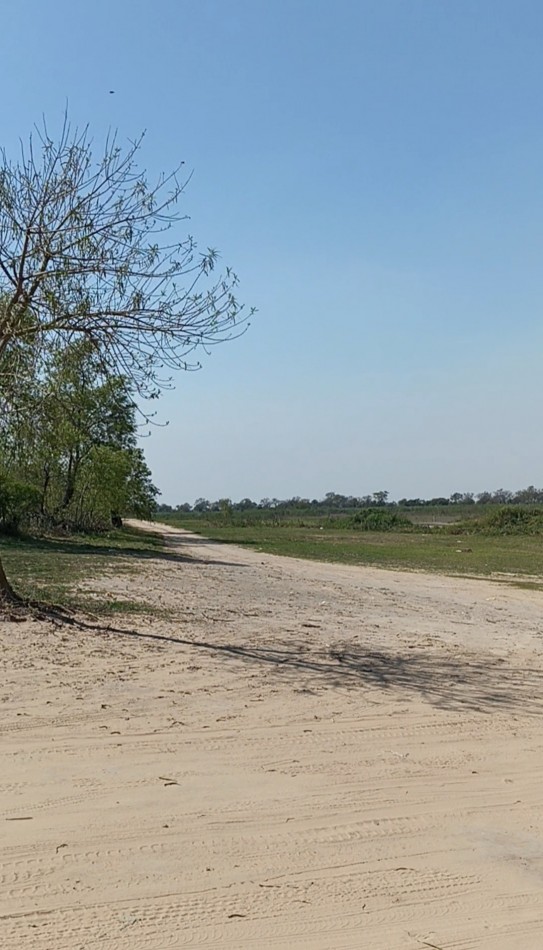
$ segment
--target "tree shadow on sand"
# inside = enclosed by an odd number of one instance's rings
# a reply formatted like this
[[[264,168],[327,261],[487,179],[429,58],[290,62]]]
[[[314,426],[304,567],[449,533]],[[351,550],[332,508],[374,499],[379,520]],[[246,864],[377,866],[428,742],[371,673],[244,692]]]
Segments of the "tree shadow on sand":
[[[265,671],[274,670],[282,682],[295,689],[315,692],[323,688],[346,689],[360,692],[360,703],[372,692],[396,693],[399,699],[406,700],[416,696],[441,709],[452,711],[470,711],[485,714],[498,713],[543,715],[543,669],[515,666],[508,661],[491,655],[481,657],[474,654],[442,654],[407,646],[400,650],[377,650],[346,642],[324,649],[301,640],[261,645],[224,643],[169,636],[164,634],[92,625],[74,619],[75,624],[84,630],[149,641],[160,642],[167,646],[188,648]]]

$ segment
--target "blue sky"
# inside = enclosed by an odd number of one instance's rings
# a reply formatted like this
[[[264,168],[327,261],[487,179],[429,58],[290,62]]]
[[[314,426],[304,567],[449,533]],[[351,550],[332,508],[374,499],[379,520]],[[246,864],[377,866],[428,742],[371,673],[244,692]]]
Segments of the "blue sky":
[[[240,297],[260,310],[244,338],[214,350],[198,374],[179,374],[175,392],[164,395],[158,414],[169,426],[155,429],[144,446],[157,483],[170,504],[205,497],[321,496],[330,490],[361,495],[385,488],[396,497],[543,484],[542,379],[543,231],[543,5],[537,0],[270,0],[96,0],[92,3],[24,1],[3,9],[0,60],[3,77],[2,143],[10,153],[44,112],[54,125],[68,100],[73,122],[90,124],[98,141],[112,125],[127,139],[147,129],[142,159],[151,173],[171,169],[181,158],[194,173],[183,201],[192,233],[205,245],[215,245],[240,276]]]

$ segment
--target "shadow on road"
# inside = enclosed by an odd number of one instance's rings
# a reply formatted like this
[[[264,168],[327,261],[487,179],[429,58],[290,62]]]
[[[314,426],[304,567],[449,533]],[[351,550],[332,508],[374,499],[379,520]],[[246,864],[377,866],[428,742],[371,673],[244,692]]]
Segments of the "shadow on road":
[[[84,538],[63,537],[17,538],[17,548],[22,551],[26,548],[30,552],[97,557],[159,561],[178,563],[244,568],[245,564],[222,559],[199,557],[183,551],[183,540],[176,535],[174,544],[170,545],[170,539],[165,535],[166,546],[162,544],[147,548],[125,545],[109,546],[106,539],[103,543],[86,542]],[[6,553],[9,554],[9,539],[6,543]],[[188,540],[184,543],[193,546]]]
[[[403,650],[375,650],[345,643],[324,650],[303,640],[260,645],[224,643],[170,636],[158,633],[90,625],[79,621],[74,621],[80,628],[98,633],[103,632],[117,636],[164,643],[165,646],[189,648],[266,671],[274,670],[284,683],[296,689],[340,688],[360,691],[362,703],[365,690],[394,692],[403,700],[417,696],[438,707],[448,710],[470,710],[481,713],[503,712],[537,715],[543,714],[543,671],[526,667],[516,667],[498,657],[444,654],[407,647]]]

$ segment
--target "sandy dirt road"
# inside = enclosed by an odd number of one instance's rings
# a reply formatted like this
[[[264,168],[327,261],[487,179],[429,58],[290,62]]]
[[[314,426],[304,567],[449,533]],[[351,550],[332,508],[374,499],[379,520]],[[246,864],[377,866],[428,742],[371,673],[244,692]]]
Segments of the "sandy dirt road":
[[[140,559],[138,573],[109,576],[91,584],[117,596],[142,597],[157,607],[156,615],[106,633],[33,623],[0,625],[2,671],[0,737],[0,947],[4,950],[162,950],[173,948],[368,950],[540,950],[543,946],[543,594],[492,583],[298,561],[217,544],[168,528],[166,554]]]

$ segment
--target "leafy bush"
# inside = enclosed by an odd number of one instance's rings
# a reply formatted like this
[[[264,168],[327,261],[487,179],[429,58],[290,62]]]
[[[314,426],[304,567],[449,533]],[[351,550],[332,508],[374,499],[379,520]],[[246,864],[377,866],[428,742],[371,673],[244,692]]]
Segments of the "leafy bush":
[[[0,532],[7,534],[14,534],[40,516],[41,493],[34,486],[16,479],[4,472],[0,472]]]
[[[478,534],[491,536],[524,535],[534,535],[543,534],[543,507],[530,507],[510,504],[489,511],[480,517],[457,523],[440,527],[438,531],[445,534],[462,535]]]
[[[490,512],[486,516],[475,523],[475,530],[487,533],[504,535],[519,534],[538,534],[543,533],[543,509],[511,505],[507,505]]]
[[[372,508],[359,511],[349,521],[350,526],[367,531],[380,531],[384,532],[388,531],[413,529],[412,523],[406,518],[396,512],[384,509]]]

